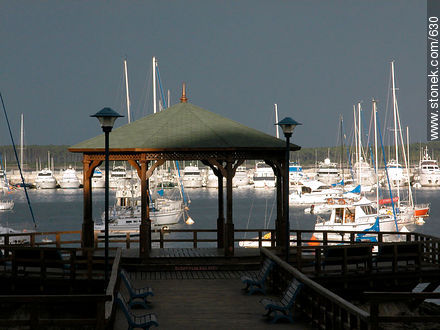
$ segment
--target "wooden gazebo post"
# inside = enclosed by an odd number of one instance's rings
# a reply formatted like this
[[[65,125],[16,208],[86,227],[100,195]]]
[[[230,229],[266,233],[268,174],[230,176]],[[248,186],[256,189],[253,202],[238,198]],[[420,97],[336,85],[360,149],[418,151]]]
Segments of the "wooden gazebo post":
[[[97,160],[91,161],[89,156],[87,154],[83,154],[83,202],[84,200],[83,209],[83,214],[82,235],[82,239],[81,243],[82,247],[94,247],[94,227],[92,207],[92,179],[93,173],[95,168],[103,162]]]
[[[224,242],[225,238],[224,233],[225,228],[224,207],[223,181],[223,176],[221,172],[222,171],[217,171],[218,185],[218,208],[217,229],[217,247],[220,248],[224,248]]]
[[[232,161],[227,159],[226,164],[226,197],[227,202],[226,209],[225,238],[225,256],[234,256],[234,233],[233,212],[233,207],[232,200],[233,202],[232,194],[233,192],[232,181],[234,173],[233,172]]]
[[[149,207],[147,177],[148,162],[144,154],[143,155],[140,161],[141,173],[141,217],[140,234],[139,238],[140,240],[139,244],[140,248],[140,258],[148,258],[151,248],[151,222],[149,216]]]

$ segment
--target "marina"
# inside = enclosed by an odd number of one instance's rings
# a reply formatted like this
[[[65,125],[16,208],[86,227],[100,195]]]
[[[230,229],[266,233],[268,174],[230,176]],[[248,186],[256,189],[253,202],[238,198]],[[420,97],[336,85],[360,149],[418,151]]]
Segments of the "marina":
[[[436,67],[439,5],[435,3],[344,2],[341,7],[324,1],[232,2],[114,2],[69,3],[52,1],[21,4],[9,1],[2,6],[2,71],[0,134],[0,329],[118,330],[123,329],[286,329],[359,330],[436,329],[440,327],[440,189]]]

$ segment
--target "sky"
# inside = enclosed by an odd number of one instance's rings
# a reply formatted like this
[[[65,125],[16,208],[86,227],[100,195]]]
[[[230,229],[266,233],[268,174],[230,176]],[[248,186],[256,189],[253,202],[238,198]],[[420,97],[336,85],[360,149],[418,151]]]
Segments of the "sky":
[[[364,125],[368,128],[373,98],[377,100],[382,124],[390,112],[385,110],[389,93],[390,63],[394,59],[398,102],[402,127],[408,126],[412,142],[426,142],[426,2],[417,0],[376,1],[280,0],[260,1],[256,0],[114,1],[20,1],[0,1],[0,87],[16,144],[20,138],[20,113],[24,115],[25,144],[72,145],[100,134],[101,130],[97,119],[88,117],[104,107],[110,107],[126,116],[123,62],[127,58],[132,119],[138,119],[153,112],[151,67],[152,57],[157,56],[161,82],[165,91],[170,90],[172,105],[179,101],[182,81],[186,83],[189,102],[263,132],[275,134],[274,103],[278,105],[279,120],[287,116],[303,123],[294,131],[293,142],[304,147],[333,146],[339,143],[339,116],[343,116],[347,136],[353,128],[353,105],[362,102]],[[0,145],[10,144],[5,119],[0,115]],[[127,117],[116,120],[116,127],[127,123]]]

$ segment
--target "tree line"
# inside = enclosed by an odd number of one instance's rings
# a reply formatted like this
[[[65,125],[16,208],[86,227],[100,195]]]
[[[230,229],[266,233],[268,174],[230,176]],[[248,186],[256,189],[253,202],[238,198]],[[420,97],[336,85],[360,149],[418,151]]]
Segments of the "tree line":
[[[82,167],[82,154],[68,152],[68,145],[27,145],[23,151],[23,161],[22,168],[25,170],[37,170],[48,166],[48,160],[50,157],[51,167],[57,169],[67,168],[71,166],[78,169]],[[291,153],[291,159],[306,168],[317,166],[318,163],[324,161],[325,158],[329,158],[331,162],[349,164],[349,161],[353,166],[355,150],[352,146],[333,146],[330,147],[303,148],[299,151]],[[415,143],[411,144],[409,150],[411,167],[417,165],[425,147],[427,146],[429,154],[433,159],[440,159],[440,142],[429,142],[427,143]],[[14,150],[10,144],[5,146],[0,146],[0,151],[2,166],[8,170],[13,169],[17,169],[17,162]],[[379,149],[379,167],[383,167],[383,158],[382,154],[384,153],[387,160],[395,158],[394,153],[394,147],[385,146],[383,151]],[[369,147],[364,147],[364,158],[368,161],[374,160],[374,146]],[[400,148],[399,152],[400,163],[404,166],[404,162],[401,157],[403,153]],[[16,152],[19,159],[21,151],[18,146]],[[249,166],[255,162],[246,162]]]

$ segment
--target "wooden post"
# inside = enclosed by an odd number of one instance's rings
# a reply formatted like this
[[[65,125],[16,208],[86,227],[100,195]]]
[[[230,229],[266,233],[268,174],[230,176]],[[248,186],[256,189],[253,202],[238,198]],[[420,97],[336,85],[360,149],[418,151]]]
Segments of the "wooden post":
[[[141,167],[141,214],[140,237],[140,257],[145,259],[148,258],[151,248],[151,222],[149,216],[149,201],[148,196],[147,173],[148,162],[144,155],[140,161]]]
[[[234,231],[233,216],[232,193],[232,184],[233,174],[232,161],[228,160],[226,163],[226,174],[227,172],[226,181],[227,200],[226,211],[225,237],[225,256],[234,256]]]
[[[223,183],[223,175],[222,175],[220,170],[218,170],[216,174],[217,174],[218,182],[218,208],[217,229],[217,247],[220,248],[224,248],[225,233],[224,232],[225,225],[224,210],[224,204]]]

